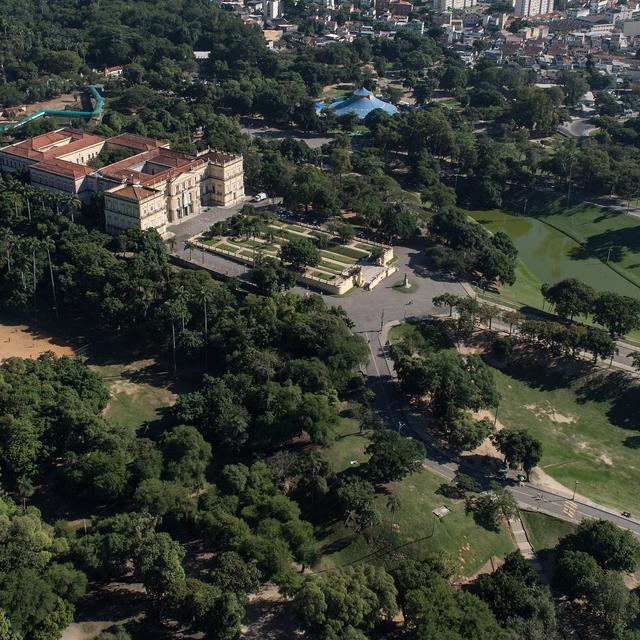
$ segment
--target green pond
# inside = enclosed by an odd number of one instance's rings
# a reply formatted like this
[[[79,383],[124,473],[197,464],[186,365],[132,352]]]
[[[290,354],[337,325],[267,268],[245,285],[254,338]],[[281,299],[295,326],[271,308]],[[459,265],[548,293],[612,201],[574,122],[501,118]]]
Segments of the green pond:
[[[629,282],[598,259],[587,255],[579,244],[561,232],[535,218],[520,216],[514,216],[499,210],[489,211],[469,211],[469,215],[492,232],[502,230],[510,236],[519,252],[519,259],[531,276],[543,283],[553,283],[566,278],[574,278],[582,280],[598,291],[609,291],[640,298],[640,288]],[[517,282],[512,293],[517,293]],[[526,304],[530,300],[520,300]]]

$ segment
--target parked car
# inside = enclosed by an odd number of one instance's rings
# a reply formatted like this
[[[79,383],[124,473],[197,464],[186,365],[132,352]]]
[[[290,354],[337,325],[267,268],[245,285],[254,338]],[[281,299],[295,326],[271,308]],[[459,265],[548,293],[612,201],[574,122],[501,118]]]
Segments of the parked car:
[[[254,202],[260,202],[266,200],[268,196],[267,197],[267,193],[263,192],[259,192],[261,193],[256,194],[254,198],[253,199]]]

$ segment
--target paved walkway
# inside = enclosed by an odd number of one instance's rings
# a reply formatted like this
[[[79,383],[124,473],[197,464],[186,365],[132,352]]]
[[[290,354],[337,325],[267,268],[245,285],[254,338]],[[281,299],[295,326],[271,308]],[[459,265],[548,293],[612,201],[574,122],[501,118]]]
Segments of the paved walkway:
[[[543,584],[548,584],[549,580],[529,540],[522,521],[518,514],[509,520],[509,526],[519,551],[537,573],[540,580]]]

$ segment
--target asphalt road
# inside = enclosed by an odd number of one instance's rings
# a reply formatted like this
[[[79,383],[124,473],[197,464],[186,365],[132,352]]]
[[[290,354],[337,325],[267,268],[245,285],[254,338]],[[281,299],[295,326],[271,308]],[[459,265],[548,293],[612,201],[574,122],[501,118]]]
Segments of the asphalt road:
[[[427,452],[424,467],[450,481],[459,469],[488,485],[487,474],[497,473],[500,463],[494,459],[457,459],[439,447],[435,440],[424,427],[426,417],[415,415],[398,385],[385,351],[388,331],[391,326],[409,318],[442,313],[432,305],[432,298],[448,291],[457,295],[468,295],[468,289],[456,280],[428,270],[419,245],[409,247],[395,247],[398,272],[371,291],[356,290],[341,298],[325,296],[328,305],[343,307],[354,323],[354,332],[363,336],[369,345],[370,357],[364,372],[376,396],[377,410],[388,427],[425,441]],[[612,510],[582,503],[527,484],[509,486],[521,508],[538,510],[568,521],[577,523],[586,518],[599,518],[608,520],[619,526],[631,530],[640,540],[640,523],[624,518]],[[214,208],[170,228],[176,240],[175,253],[182,258],[209,269],[243,278],[247,276],[249,268],[209,253],[194,251],[192,255],[183,245],[186,240],[221,219],[225,219],[237,211],[240,206],[229,209]],[[416,289],[407,293],[398,292],[392,285],[402,280],[406,273]],[[618,358],[624,360],[633,347],[621,346]],[[297,286],[294,291],[304,294],[308,291]],[[486,465],[494,465],[492,470]]]

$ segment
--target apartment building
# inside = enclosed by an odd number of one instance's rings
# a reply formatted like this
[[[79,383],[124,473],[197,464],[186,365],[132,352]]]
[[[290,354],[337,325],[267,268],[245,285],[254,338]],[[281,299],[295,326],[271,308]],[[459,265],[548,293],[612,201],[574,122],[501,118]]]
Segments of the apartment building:
[[[515,17],[529,17],[548,14],[553,12],[554,8],[554,0],[516,0],[515,4],[514,13]]]
[[[463,10],[470,9],[477,5],[477,0],[434,0],[434,9],[439,12],[451,11],[456,10]]]

